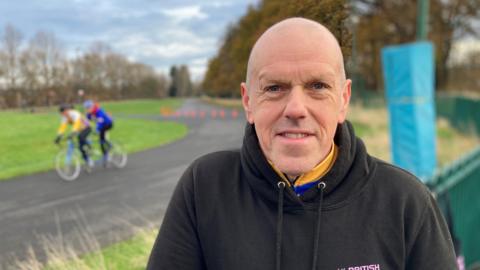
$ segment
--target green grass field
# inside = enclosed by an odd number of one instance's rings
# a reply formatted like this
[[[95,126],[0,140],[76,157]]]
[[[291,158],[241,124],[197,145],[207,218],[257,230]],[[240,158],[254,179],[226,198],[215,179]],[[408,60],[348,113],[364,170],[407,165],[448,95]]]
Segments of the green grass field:
[[[57,258],[54,263],[48,266],[43,270],[74,269],[144,269],[157,232],[147,229],[130,239],[104,248],[98,251],[87,254],[83,256],[80,254],[73,259],[69,257]],[[364,140],[370,153],[383,159],[390,160],[388,127],[387,114],[385,108],[369,109],[357,106],[351,106],[349,118],[355,126],[356,134]],[[450,127],[446,121],[440,119],[437,123],[438,157],[440,165],[446,165],[479,144],[479,139],[472,136],[464,135]],[[123,107],[118,105],[116,112],[136,113],[135,106],[146,113],[157,113],[156,104],[152,104],[148,101],[138,101]],[[115,138],[128,138],[129,134],[142,129],[133,126],[140,123],[127,123],[136,131],[128,131],[128,128],[117,129]],[[142,147],[127,139],[127,148],[130,150]],[[40,130],[43,125],[52,125],[52,116],[45,115],[45,123],[38,126]],[[58,124],[54,122],[52,126],[44,129],[49,132]],[[150,130],[144,133],[161,133],[161,131]],[[0,147],[2,147],[3,137],[0,136]],[[113,111],[118,103],[112,103]],[[0,113],[0,125],[3,118]],[[1,157],[0,158],[0,164],[3,164]],[[20,145],[18,149],[24,149]],[[152,123],[150,128],[154,128]]]
[[[137,234],[132,238],[126,241],[117,243],[109,246],[97,252],[93,252],[85,255],[81,258],[77,258],[65,261],[66,260],[58,260],[46,266],[43,270],[59,270],[98,269],[133,270],[140,270],[145,269],[150,251],[156,236],[156,232],[152,230],[144,230]]]
[[[60,120],[59,114],[51,112],[34,114],[18,112],[0,112],[0,126],[3,130],[0,135],[0,181],[13,177],[53,169],[53,160],[59,149],[53,142]],[[130,153],[161,145],[180,138],[186,135],[187,129],[185,125],[177,123],[135,119],[128,119],[116,118],[113,130],[110,135],[111,139],[121,143]],[[160,108],[175,108],[181,105],[181,100],[162,100],[158,101],[136,100],[129,102],[116,102],[106,103],[107,111],[112,105],[112,114],[118,113],[135,114],[159,114]]]

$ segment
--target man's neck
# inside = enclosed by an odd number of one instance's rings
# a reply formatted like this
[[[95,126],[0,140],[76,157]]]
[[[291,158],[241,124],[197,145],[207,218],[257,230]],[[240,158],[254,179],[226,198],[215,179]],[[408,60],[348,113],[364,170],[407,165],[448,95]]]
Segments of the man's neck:
[[[298,175],[289,175],[282,172],[277,168],[275,166],[272,162],[268,161],[272,167],[282,179],[292,186],[302,185],[317,180],[327,173],[333,165],[336,159],[337,152],[337,148],[332,141],[332,146],[329,152],[325,158],[314,167],[311,171]]]

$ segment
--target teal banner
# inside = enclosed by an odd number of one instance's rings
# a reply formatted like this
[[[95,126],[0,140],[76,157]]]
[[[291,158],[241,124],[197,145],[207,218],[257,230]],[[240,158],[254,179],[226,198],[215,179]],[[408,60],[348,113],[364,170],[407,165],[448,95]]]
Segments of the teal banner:
[[[430,42],[420,42],[403,45],[386,47],[382,51],[382,59],[387,103],[389,112],[391,147],[393,163],[413,173],[422,180],[429,179],[433,174],[436,168],[436,135],[434,96],[434,70],[433,47]]]

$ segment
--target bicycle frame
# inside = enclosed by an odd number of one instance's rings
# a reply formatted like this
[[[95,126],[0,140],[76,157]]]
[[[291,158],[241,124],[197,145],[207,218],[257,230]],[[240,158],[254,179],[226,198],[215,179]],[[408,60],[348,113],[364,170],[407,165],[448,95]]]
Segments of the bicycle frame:
[[[107,150],[108,155],[104,155],[101,151],[100,141],[97,135],[93,137],[88,138],[87,142],[91,147],[89,151],[89,157],[96,162],[101,160],[105,166],[105,162],[113,164],[114,167],[121,168],[125,167],[128,159],[127,154],[120,145],[116,142],[110,139],[109,133],[106,133],[106,139],[110,146],[108,152]]]
[[[67,148],[66,163],[69,164],[71,163],[71,160],[75,150],[75,144],[72,138],[68,138],[67,143]]]
[[[78,152],[75,137],[67,136],[66,139],[66,144],[60,145],[61,149],[57,154],[55,160],[55,168],[59,176],[66,181],[73,181],[78,177],[81,171],[81,156]],[[86,165],[87,172],[90,172],[94,165],[93,164],[101,161],[106,166],[112,165],[117,168],[124,168],[127,162],[127,155],[118,144],[114,144],[110,141],[112,147],[109,151],[109,155],[106,160],[98,148],[94,148],[93,143],[98,144],[98,140],[87,138],[87,144],[91,146],[85,149],[90,161]]]
[[[79,176],[80,172],[80,158],[76,154],[76,146],[73,138],[67,137],[67,142],[66,147],[58,146],[62,148],[57,154],[55,158],[55,168],[59,176],[63,179],[67,181],[73,181]]]
[[[75,138],[71,137],[67,137],[66,142],[67,140],[67,145],[66,150],[67,148],[66,163],[69,164],[71,160],[71,159],[74,154],[75,153],[77,144],[75,142]],[[88,137],[86,141],[86,144],[91,146],[92,148],[95,142],[95,141]],[[93,151],[90,151],[86,150],[88,156],[89,156],[90,158],[93,153]]]

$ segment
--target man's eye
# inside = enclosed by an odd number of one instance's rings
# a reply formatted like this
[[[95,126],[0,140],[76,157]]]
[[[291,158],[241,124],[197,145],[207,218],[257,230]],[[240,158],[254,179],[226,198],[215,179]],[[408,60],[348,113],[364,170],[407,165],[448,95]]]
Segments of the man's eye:
[[[265,89],[265,91],[270,92],[277,92],[281,90],[281,87],[278,85],[270,85],[272,86],[267,86]]]
[[[310,89],[319,90],[326,89],[330,88],[328,84],[321,82],[316,82],[312,83],[310,87],[312,88]]]

